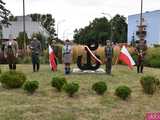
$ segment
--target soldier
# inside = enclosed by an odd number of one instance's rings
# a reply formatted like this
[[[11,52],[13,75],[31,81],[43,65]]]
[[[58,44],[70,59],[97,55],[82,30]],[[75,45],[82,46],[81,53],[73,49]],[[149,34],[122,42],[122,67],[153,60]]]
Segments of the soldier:
[[[141,42],[140,40],[136,48],[137,56],[138,54],[137,61],[137,73],[143,73],[144,63],[146,53],[147,49],[147,47],[146,42],[141,40]]]
[[[40,63],[39,56],[40,55],[42,50],[40,41],[35,37],[33,37],[33,41],[32,39],[30,46],[29,44],[29,48],[30,48],[32,52],[32,56],[30,57],[32,57],[33,71],[33,72],[38,71],[39,71],[40,67]]]
[[[63,53],[63,61],[65,65],[65,69],[64,67],[65,71],[64,69],[65,73],[66,74],[70,74],[70,65],[72,61],[72,50],[71,45],[69,40],[67,40],[66,39],[65,44],[63,48],[62,55]]]
[[[112,64],[113,50],[113,48],[110,41],[108,39],[106,42],[105,52],[105,56],[106,68],[106,72],[107,74],[111,74]]]
[[[18,44],[14,39],[10,39],[10,40],[6,42],[4,50],[4,57],[6,58],[9,65],[9,69],[12,70],[16,70],[16,60],[18,56]]]

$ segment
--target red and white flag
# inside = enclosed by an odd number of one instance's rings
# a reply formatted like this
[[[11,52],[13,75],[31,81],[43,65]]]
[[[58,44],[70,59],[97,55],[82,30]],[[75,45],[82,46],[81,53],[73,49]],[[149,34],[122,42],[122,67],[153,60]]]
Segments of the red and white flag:
[[[57,65],[55,59],[56,61],[56,57],[54,52],[50,45],[49,46],[49,57],[50,67],[52,71],[56,71],[57,69]]]
[[[102,61],[94,55],[92,51],[90,50],[88,46],[84,46],[84,48],[88,51],[92,58],[101,64],[102,64]]]
[[[120,52],[119,56],[119,60],[124,62],[124,63],[128,65],[128,67],[132,69],[135,64],[135,63],[128,51],[125,46],[123,46]]]

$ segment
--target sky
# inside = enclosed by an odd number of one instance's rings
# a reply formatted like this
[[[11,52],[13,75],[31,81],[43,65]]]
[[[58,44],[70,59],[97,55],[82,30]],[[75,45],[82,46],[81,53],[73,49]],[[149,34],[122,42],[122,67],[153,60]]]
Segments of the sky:
[[[58,33],[59,37],[63,40],[68,39],[72,39],[73,37],[73,32],[77,27],[77,29],[82,28],[86,26],[96,18],[104,17],[104,16],[108,18],[109,19],[117,14],[123,15],[128,18],[128,15],[136,14],[140,12],[140,6],[141,0],[25,0],[26,8],[26,14],[37,13],[45,14],[48,13],[52,14],[55,19],[55,26],[56,32],[58,27]],[[9,9],[13,15],[18,16],[23,14],[22,0],[3,0],[6,4],[7,9]],[[146,11],[160,10],[160,0],[142,0],[144,1],[144,5],[143,9],[144,13]],[[101,14],[106,12],[106,15]]]

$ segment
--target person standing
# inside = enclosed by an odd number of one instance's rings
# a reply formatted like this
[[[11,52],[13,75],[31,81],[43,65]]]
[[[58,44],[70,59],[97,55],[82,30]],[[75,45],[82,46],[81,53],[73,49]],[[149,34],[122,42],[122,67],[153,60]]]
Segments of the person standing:
[[[7,62],[9,65],[9,69],[12,70],[16,70],[16,62],[18,55],[18,45],[17,41],[13,40],[15,39],[10,39],[10,40],[6,42],[4,50],[4,56],[7,60]]]
[[[136,48],[137,56],[137,73],[143,73],[144,66],[144,62],[147,49],[147,46],[145,41],[139,41],[139,42]]]
[[[33,39],[30,44],[29,47],[31,49],[32,55],[31,56],[32,58],[33,72],[39,71],[40,67],[40,61],[39,57],[41,53],[42,50],[40,41],[35,37],[33,37]]]
[[[137,64],[137,73],[143,73],[144,63],[144,55],[145,55],[143,51],[141,49],[138,53]]]
[[[70,65],[72,61],[72,51],[71,44],[69,40],[66,40],[65,43],[65,45],[64,45],[62,53],[63,57],[63,62],[65,65],[65,66],[64,70],[65,74],[70,74],[71,69],[70,66]]]
[[[57,68],[58,64],[57,59],[55,53],[55,47],[56,41],[54,40],[52,40],[52,42],[49,47],[49,58],[50,66],[52,71],[57,71]]]
[[[112,64],[113,50],[113,48],[111,43],[108,39],[106,42],[105,53],[105,58],[106,68],[106,72],[107,74],[111,74]]]

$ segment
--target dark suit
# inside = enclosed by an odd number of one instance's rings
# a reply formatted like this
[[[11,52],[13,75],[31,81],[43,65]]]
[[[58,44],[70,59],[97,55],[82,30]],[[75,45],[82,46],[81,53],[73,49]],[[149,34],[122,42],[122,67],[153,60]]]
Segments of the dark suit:
[[[105,52],[106,64],[106,72],[107,74],[111,74],[112,64],[113,50],[114,49],[110,46],[106,46],[105,48]]]
[[[32,58],[33,70],[35,73],[36,69],[36,64],[37,66],[37,71],[39,71],[40,65],[39,55],[41,54],[41,45],[40,40],[39,42],[36,38],[36,40],[32,40],[30,46],[29,46],[32,51]]]

